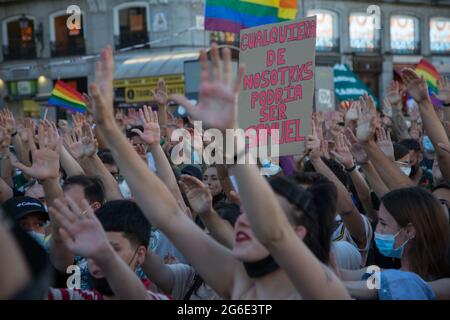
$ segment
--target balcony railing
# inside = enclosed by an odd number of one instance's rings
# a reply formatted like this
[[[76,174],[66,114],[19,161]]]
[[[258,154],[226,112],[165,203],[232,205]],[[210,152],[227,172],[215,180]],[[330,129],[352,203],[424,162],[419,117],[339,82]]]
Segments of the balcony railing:
[[[120,36],[115,39],[116,43],[115,44],[116,49],[118,49],[130,47],[136,45],[144,44],[148,42],[149,40],[149,36],[147,31],[138,31],[140,32],[134,31],[121,31]],[[148,47],[148,45],[147,45],[143,47]]]
[[[36,44],[33,42],[23,42],[19,39],[9,39],[9,46],[3,46],[2,48],[4,60],[15,60],[32,59],[36,59]]]
[[[86,54],[85,43],[85,39],[82,37],[76,37],[74,38],[69,38],[69,42],[51,42],[50,47],[51,45],[51,51],[52,57],[72,56],[75,55],[82,55]]]

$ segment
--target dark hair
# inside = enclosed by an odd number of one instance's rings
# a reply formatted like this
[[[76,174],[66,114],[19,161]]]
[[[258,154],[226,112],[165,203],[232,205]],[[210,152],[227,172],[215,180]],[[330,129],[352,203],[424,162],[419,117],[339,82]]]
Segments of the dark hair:
[[[400,140],[400,144],[405,147],[409,150],[417,152],[422,152],[422,149],[420,144],[417,140],[413,139],[405,139],[401,141]]]
[[[433,192],[438,189],[446,189],[450,190],[450,180],[445,180],[441,182],[433,187],[431,191]]]
[[[88,202],[91,204],[98,201],[102,205],[105,201],[105,194],[103,184],[99,178],[92,176],[76,175],[68,178],[64,181],[63,190],[67,190],[70,186],[77,185],[83,187],[84,191],[84,195]]]
[[[107,150],[102,150],[98,152],[98,156],[104,165],[105,164],[112,165],[116,165],[116,163],[112,155],[111,151]]]
[[[395,161],[397,161],[402,158],[409,154],[409,150],[406,147],[399,143],[393,143],[394,151],[394,155]]]
[[[407,253],[410,266],[410,271],[416,273],[425,280],[430,280],[436,277],[438,278],[450,276],[450,270],[448,257],[450,238],[450,228],[446,217],[439,201],[428,191],[422,188],[416,187],[412,187],[394,190],[384,195],[381,199],[382,204],[400,227],[405,227],[410,223],[415,227],[416,233],[414,238],[409,240],[410,248]]]
[[[123,232],[126,238],[135,245],[148,247],[151,233],[151,225],[135,202],[128,200],[114,200],[106,203],[96,211],[96,215],[102,224],[105,231],[114,232]]]
[[[350,181],[349,176],[345,171],[343,167],[340,163],[333,159],[329,159],[324,157],[321,157],[322,160],[327,166],[336,176],[341,182],[344,186],[348,188],[349,184]],[[316,171],[313,165],[309,159],[305,164],[303,170],[305,172],[316,172]]]
[[[126,130],[126,134],[127,138],[131,139],[131,138],[135,136],[139,136],[138,134],[132,131],[132,130],[137,129],[143,132],[144,130],[143,126],[141,125],[136,125],[138,126],[134,126],[129,129]]]
[[[303,241],[318,259],[326,264],[329,262],[332,232],[333,230],[337,199],[337,190],[334,184],[319,173],[295,173],[293,177],[276,177],[269,180],[269,182],[277,194],[286,198],[295,207],[290,212],[286,212],[289,221],[295,226],[302,225],[308,230]],[[308,185],[307,190],[300,186],[300,184]]]

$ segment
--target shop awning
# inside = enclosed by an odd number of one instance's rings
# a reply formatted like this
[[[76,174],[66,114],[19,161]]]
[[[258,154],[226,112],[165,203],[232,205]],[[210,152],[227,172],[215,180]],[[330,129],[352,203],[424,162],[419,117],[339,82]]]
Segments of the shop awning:
[[[199,57],[199,50],[186,50],[184,51],[169,51],[141,54],[126,54],[115,56],[116,64],[115,79],[125,79],[151,77],[154,76],[176,74],[184,74],[184,61],[195,60]]]

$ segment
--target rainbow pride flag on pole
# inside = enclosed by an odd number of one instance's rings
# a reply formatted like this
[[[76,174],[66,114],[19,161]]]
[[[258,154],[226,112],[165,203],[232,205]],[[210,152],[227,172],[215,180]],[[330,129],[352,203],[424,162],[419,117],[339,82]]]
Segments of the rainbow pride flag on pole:
[[[87,107],[84,101],[82,94],[77,91],[71,87],[67,84],[60,80],[58,80],[55,85],[54,89],[52,91],[50,99],[48,101],[48,105],[58,107],[64,108],[75,112],[84,113],[87,111]]]
[[[425,59],[421,59],[415,70],[419,76],[423,76],[426,81],[428,86],[429,94],[433,103],[433,105],[438,106],[442,105],[442,102],[436,98],[434,96],[432,93],[439,94],[438,81],[441,77],[439,73],[435,67],[429,62]]]
[[[297,0],[206,0],[205,13],[205,30],[219,31],[239,33],[241,29],[290,20],[294,20],[297,16],[298,9],[297,6]]]

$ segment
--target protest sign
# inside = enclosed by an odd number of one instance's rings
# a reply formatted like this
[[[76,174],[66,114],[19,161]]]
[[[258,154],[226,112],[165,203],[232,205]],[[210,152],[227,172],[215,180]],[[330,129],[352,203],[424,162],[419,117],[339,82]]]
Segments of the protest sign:
[[[305,136],[311,133],[311,119],[313,104],[315,62],[316,20],[315,16],[298,20],[268,25],[242,30],[240,36],[240,63],[246,65],[246,70],[239,98],[239,106],[238,121],[240,128],[246,130],[252,127],[259,133],[261,129],[266,129],[270,135],[270,130],[279,129],[278,143],[280,155],[295,155],[303,153]],[[257,138],[262,139],[260,133]]]

